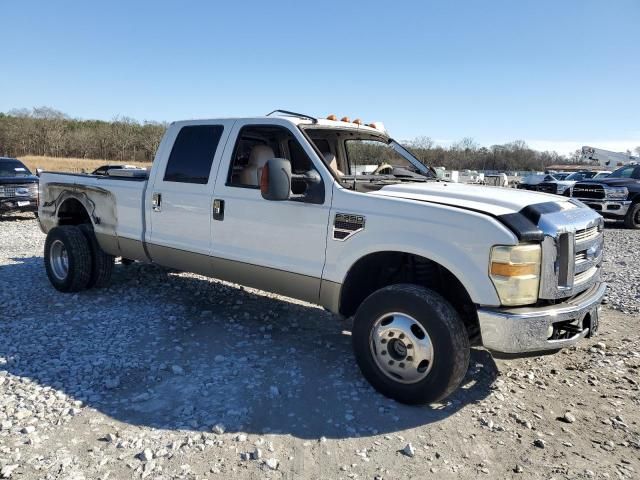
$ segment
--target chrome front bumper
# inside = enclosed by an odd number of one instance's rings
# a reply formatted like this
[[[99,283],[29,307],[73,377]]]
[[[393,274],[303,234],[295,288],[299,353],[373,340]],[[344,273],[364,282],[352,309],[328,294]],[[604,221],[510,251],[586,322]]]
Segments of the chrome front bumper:
[[[626,214],[632,202],[625,200],[602,200],[582,198],[576,198],[583,203],[604,216],[609,216],[624,217]]]
[[[543,307],[495,308],[478,308],[478,314],[483,346],[492,351],[510,354],[555,350],[573,345],[597,328],[599,306],[606,292],[607,283],[601,282],[592,286],[585,292],[566,302]],[[560,331],[564,332],[561,338],[555,338]],[[566,331],[573,332],[567,335]]]

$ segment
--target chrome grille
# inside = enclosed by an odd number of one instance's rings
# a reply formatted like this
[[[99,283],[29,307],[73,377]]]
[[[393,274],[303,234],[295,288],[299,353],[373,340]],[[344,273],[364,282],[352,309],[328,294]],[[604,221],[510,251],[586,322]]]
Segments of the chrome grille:
[[[4,197],[28,197],[37,195],[38,187],[38,183],[33,183],[29,184],[22,184],[8,185],[4,185]]]
[[[572,193],[573,197],[588,199],[605,199],[605,191],[603,186],[598,184],[577,183],[574,187]]]
[[[541,298],[554,299],[560,299],[570,297],[584,291],[598,279],[598,275],[602,260],[603,233],[598,224],[585,228],[579,229],[574,232],[561,233],[554,237],[547,237],[543,243],[543,258],[548,259],[543,264],[543,276],[540,293]]]
[[[589,240],[598,236],[599,234],[598,227],[594,226],[588,228],[576,231],[575,236],[575,242],[578,243]]]

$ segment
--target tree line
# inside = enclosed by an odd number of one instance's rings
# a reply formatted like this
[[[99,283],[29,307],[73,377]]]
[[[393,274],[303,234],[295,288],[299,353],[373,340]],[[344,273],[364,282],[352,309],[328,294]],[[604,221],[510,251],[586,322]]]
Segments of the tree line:
[[[435,145],[429,137],[420,137],[407,142],[411,150],[423,163],[435,167],[443,166],[450,170],[462,170],[467,169],[476,170],[519,171],[543,171],[551,165],[574,164],[580,161],[580,149],[568,157],[555,152],[539,151],[530,148],[523,140],[517,140],[509,143],[487,147],[481,146],[471,138],[466,138],[454,143],[447,148]]]
[[[166,123],[148,121],[142,122],[126,117],[117,117],[110,121],[76,119],[49,107],[37,107],[39,108],[14,110],[4,113],[0,112],[0,155],[5,156],[18,157],[26,155],[38,155],[54,157],[89,158],[122,161],[152,161],[163,134],[167,127]]]
[[[31,109],[12,110],[6,113],[0,112],[0,155],[16,157],[27,155],[38,155],[56,157],[91,158],[118,161],[152,161],[162,136],[168,123],[148,121],[140,122],[127,117],[117,117],[110,121],[76,119],[50,107],[38,107]],[[505,144],[486,147],[478,145],[472,138],[465,138],[447,147],[438,146],[428,137],[419,137],[407,142],[414,154],[424,163],[435,167],[440,166],[453,170],[486,170],[517,171],[532,170],[540,171],[553,164],[578,163],[580,156],[579,150],[569,157],[553,152],[541,152],[530,148],[521,140]]]

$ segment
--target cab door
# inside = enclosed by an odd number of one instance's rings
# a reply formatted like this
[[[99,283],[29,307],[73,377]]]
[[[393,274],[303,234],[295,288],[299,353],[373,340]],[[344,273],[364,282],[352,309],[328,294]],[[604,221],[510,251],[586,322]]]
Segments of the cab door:
[[[214,266],[223,278],[266,290],[317,302],[324,263],[331,198],[331,176],[318,162],[317,155],[300,132],[282,120],[273,119],[263,124],[238,120],[235,125],[226,149],[215,186],[214,202],[223,206],[223,214],[214,219],[212,225],[212,257]],[[244,167],[260,172],[262,162],[251,156],[254,149],[270,149],[274,156],[292,160],[293,170],[315,169],[322,177],[323,201],[314,203],[302,201],[269,201],[262,198],[257,182],[245,183]]]
[[[216,121],[214,122],[191,122],[172,126],[173,130],[161,147],[158,157],[166,160],[155,169],[155,175],[148,185],[146,195],[146,208],[147,222],[146,240],[151,258],[159,263],[182,268],[180,263],[166,260],[189,253],[193,254],[210,255],[211,245],[212,198],[216,174],[225,144],[234,121]]]

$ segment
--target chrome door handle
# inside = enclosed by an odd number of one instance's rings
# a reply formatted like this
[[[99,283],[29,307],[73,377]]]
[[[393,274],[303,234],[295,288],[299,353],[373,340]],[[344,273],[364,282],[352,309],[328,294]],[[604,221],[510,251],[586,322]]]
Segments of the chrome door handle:
[[[162,198],[160,193],[153,193],[152,198],[152,210],[158,212],[162,211],[161,210],[161,202]]]
[[[225,204],[224,200],[218,199],[214,199],[213,204],[213,219],[215,220],[222,221],[224,218],[224,210]]]

